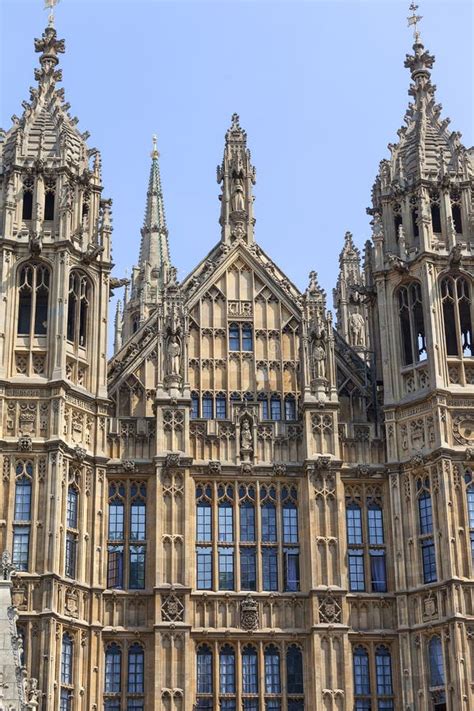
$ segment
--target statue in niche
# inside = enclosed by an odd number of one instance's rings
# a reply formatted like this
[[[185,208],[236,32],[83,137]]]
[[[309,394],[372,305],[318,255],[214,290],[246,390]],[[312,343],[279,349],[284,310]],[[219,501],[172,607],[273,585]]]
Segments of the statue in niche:
[[[172,333],[168,339],[166,356],[167,358],[167,374],[171,376],[180,376],[181,346],[178,337],[176,333]]]
[[[349,330],[350,342],[352,346],[361,347],[365,346],[365,323],[364,318],[361,314],[356,312],[351,314],[349,318]]]
[[[251,427],[251,423],[249,418],[245,417],[241,422],[240,446],[241,455],[242,461],[248,461],[251,453],[253,449],[253,437]]]
[[[232,211],[237,212],[241,212],[245,211],[244,189],[242,177],[239,175],[234,177],[232,187],[231,201],[231,205]]]
[[[324,332],[319,333],[313,341],[312,350],[312,366],[315,379],[326,379],[326,350],[324,341],[325,337]]]

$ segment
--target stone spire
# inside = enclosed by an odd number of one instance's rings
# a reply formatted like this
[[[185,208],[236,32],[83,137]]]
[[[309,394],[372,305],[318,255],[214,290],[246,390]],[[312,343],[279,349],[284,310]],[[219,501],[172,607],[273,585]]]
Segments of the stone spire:
[[[222,184],[220,225],[221,225],[222,242],[229,244],[236,239],[243,239],[249,244],[254,241],[254,233],[253,200],[252,187],[255,183],[255,169],[252,165],[250,152],[247,147],[247,136],[245,131],[241,128],[238,115],[234,113],[232,117],[231,125],[226,134],[223,160],[221,165],[217,167],[217,182]]]
[[[342,249],[339,258],[340,271],[336,287],[333,291],[333,298],[337,319],[336,329],[346,342],[358,350],[362,350],[367,347],[368,332],[366,308],[363,303],[359,291],[356,287],[364,286],[364,277],[361,266],[360,250],[355,246],[351,232],[346,232]]]
[[[164,204],[159,165],[159,154],[157,147],[156,135],[153,140],[152,160],[147,195],[144,223],[141,232],[141,242],[139,260],[139,269],[145,269],[147,264],[152,270],[156,270],[156,275],[161,286],[166,280],[166,276],[170,265],[168,235],[164,208]]]

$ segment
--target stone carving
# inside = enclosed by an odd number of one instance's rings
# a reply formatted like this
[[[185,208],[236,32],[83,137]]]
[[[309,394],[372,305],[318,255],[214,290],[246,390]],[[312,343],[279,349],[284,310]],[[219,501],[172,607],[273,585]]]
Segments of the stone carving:
[[[210,474],[219,475],[221,474],[222,466],[220,461],[212,460],[211,460],[208,465],[209,471]]]
[[[240,622],[242,628],[250,631],[256,629],[258,625],[258,602],[254,599],[250,593],[240,602]]]
[[[232,211],[237,212],[244,212],[245,210],[244,190],[243,181],[241,176],[238,175],[233,178],[232,184],[232,192],[231,203]]]
[[[341,621],[341,606],[338,600],[329,594],[324,597],[319,599],[319,610],[320,622],[331,624],[340,623]]]
[[[19,437],[18,442],[18,449],[21,451],[28,452],[32,451],[33,445],[31,437],[29,434],[23,434]]]
[[[351,345],[357,347],[361,347],[365,346],[365,324],[364,317],[359,313],[352,313],[349,318],[349,330]]]
[[[312,345],[311,353],[313,376],[316,379],[326,379],[326,352],[323,334],[321,334],[314,339]]]
[[[136,466],[135,462],[131,460],[123,460],[122,463],[123,469],[128,472],[131,472],[135,470]]]
[[[74,453],[75,457],[79,462],[83,462],[85,460],[87,453],[86,449],[78,445],[76,445],[74,449]]]
[[[4,580],[10,580],[12,574],[15,570],[14,564],[13,566],[12,561],[11,555],[9,551],[5,550],[2,554],[1,560],[2,578]]]
[[[167,358],[167,375],[175,378],[180,376],[181,352],[181,346],[177,334],[173,333],[169,337],[167,343],[167,350],[166,354]]]
[[[253,434],[251,428],[251,421],[246,415],[241,421],[240,446],[241,458],[245,461],[249,460],[253,450]]]
[[[173,593],[162,598],[161,612],[163,621],[177,622],[176,621],[182,622],[184,617],[184,606],[180,598]]]

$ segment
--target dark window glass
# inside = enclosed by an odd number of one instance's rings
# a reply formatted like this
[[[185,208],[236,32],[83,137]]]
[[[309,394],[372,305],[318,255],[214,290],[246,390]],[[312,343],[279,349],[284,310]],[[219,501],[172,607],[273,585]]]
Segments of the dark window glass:
[[[444,686],[445,681],[442,646],[441,640],[439,636],[433,636],[430,641],[428,646],[429,656],[430,682],[430,687],[435,687]]]
[[[369,504],[367,514],[368,522],[369,544],[374,545],[384,545],[383,517],[382,510],[377,504]],[[354,544],[357,542],[351,539],[350,543]]]
[[[288,421],[292,421],[296,420],[296,399],[292,396],[287,396],[285,399],[285,419]]]
[[[105,658],[105,688],[104,686],[105,693],[117,693],[121,691],[121,651],[117,644],[112,644],[107,648]]]
[[[226,419],[227,414],[226,409],[226,395],[217,395],[216,400],[216,419]]]
[[[413,234],[415,238],[419,238],[419,234],[418,213],[418,208],[414,207],[411,212]]]
[[[434,233],[442,233],[441,220],[440,207],[436,204],[431,204],[431,212],[432,228]]]
[[[71,685],[73,683],[72,679],[73,667],[73,640],[67,633],[63,635],[61,661],[61,684]]]
[[[381,646],[376,648],[375,660],[376,670],[376,676],[377,696],[389,696],[393,694],[391,660],[391,656],[389,650],[385,647]]]
[[[353,654],[354,691],[356,696],[370,696],[370,684],[369,659],[367,651],[362,647],[356,647]]]
[[[261,416],[262,420],[266,420],[270,419],[269,414],[269,405],[268,400],[266,397],[261,399]]]
[[[256,540],[255,531],[255,510],[254,505],[248,501],[240,504],[240,540],[244,542],[252,542]]]
[[[298,513],[295,503],[289,502],[284,504],[282,509],[283,529],[283,543],[298,543]]]
[[[218,523],[219,541],[224,542],[233,542],[233,509],[230,502],[224,502],[219,504],[218,513]]]
[[[140,500],[136,500],[131,503],[130,518],[130,536],[131,540],[145,540],[146,536],[146,505],[144,501]]]
[[[474,485],[469,485],[466,490],[468,510],[469,527],[474,529]]]
[[[461,207],[458,205],[452,205],[452,213],[453,223],[455,230],[456,234],[462,234],[463,231]]]
[[[212,549],[205,547],[198,547],[196,553],[197,577],[197,588],[200,589],[208,590],[212,589]]]
[[[229,327],[229,349],[232,351],[236,351],[240,350],[240,330],[238,324],[231,324]]]
[[[277,535],[276,508],[274,504],[267,502],[262,505],[261,510],[262,540],[264,542],[277,542]]]
[[[197,394],[193,393],[191,396],[191,419],[195,419],[199,417],[199,398]]]
[[[124,537],[124,504],[119,500],[112,500],[109,504],[109,529],[108,536],[109,540],[122,540]]]
[[[212,540],[212,513],[210,503],[200,502],[197,505],[197,540],[201,542]]]
[[[232,547],[219,547],[218,551],[219,571],[219,589],[224,590],[232,590],[234,587],[234,552]]]
[[[211,649],[206,644],[197,651],[197,693],[212,694],[213,690],[213,676],[212,653]]]
[[[454,281],[448,277],[441,282],[441,292],[443,308],[443,315],[447,355],[458,355],[458,345],[456,331],[455,304],[455,300]]]
[[[14,517],[16,521],[27,521],[31,519],[31,482],[25,475],[16,480],[15,495],[15,504]]]
[[[17,571],[28,571],[29,553],[29,540],[30,532],[28,527],[15,526],[13,532],[13,548],[12,561]]]
[[[65,567],[65,573],[67,577],[74,578],[76,577],[76,569],[77,547],[77,540],[75,534],[68,532],[66,535]]]
[[[281,420],[281,399],[277,396],[272,396],[271,401],[271,418],[273,421],[277,421]]]
[[[428,492],[424,492],[419,496],[418,503],[419,510],[420,532],[422,534],[429,534],[433,532],[433,526],[432,503],[431,497]]]
[[[256,649],[252,647],[244,647],[242,654],[242,689],[244,694],[258,694],[258,676],[257,653]]]
[[[286,661],[287,663],[287,689],[289,694],[303,694],[303,675],[302,654],[300,649],[295,646],[291,646],[287,651]]]
[[[270,694],[274,693],[276,694],[281,693],[280,664],[280,655],[278,649],[272,645],[265,649],[264,657],[265,675],[265,693]]]
[[[50,191],[45,193],[44,210],[44,219],[49,221],[54,220],[54,216],[55,196],[54,192]]]
[[[144,693],[144,654],[143,649],[139,644],[135,644],[130,647],[128,654],[128,693],[133,693],[140,694]]]
[[[346,510],[347,540],[349,545],[359,545],[363,543],[362,536],[362,525],[361,510],[358,504],[353,502],[347,505]]]
[[[78,493],[76,489],[70,486],[68,489],[67,506],[67,527],[77,529],[78,519]]]
[[[224,694],[227,693],[235,693],[235,654],[233,648],[226,644],[221,650],[220,654],[219,665],[220,689],[220,693]]]
[[[423,574],[424,582],[427,583],[436,582],[437,578],[436,565],[435,546],[433,540],[431,538],[422,541],[422,552]]]
[[[72,695],[73,697],[72,691],[68,688],[61,688],[60,693],[60,704],[59,711],[71,711]]]
[[[299,567],[299,550],[296,548],[286,548],[283,550],[284,560],[284,590],[294,592],[299,590],[299,574],[300,576]]]
[[[254,547],[241,547],[240,552],[241,580],[241,588],[244,590],[256,590],[256,551]]]
[[[38,267],[36,271],[36,306],[34,331],[35,335],[45,335],[47,332],[48,306],[49,288],[49,271],[43,267]]]
[[[202,399],[202,417],[205,419],[213,419],[213,397],[209,394],[205,394]]]
[[[108,551],[107,588],[123,588],[123,548],[122,544],[117,546],[109,546]]]
[[[263,589],[266,591],[278,591],[278,556],[276,548],[262,548],[262,563]]]
[[[242,325],[242,351],[253,351],[253,336],[252,327],[249,325]]]
[[[370,556],[371,582],[373,592],[386,592],[387,588],[386,575],[386,568],[385,551],[381,549],[370,549]]]
[[[364,561],[363,557],[364,554],[362,549],[348,549],[348,556],[349,580],[349,586],[351,591],[365,591]]]
[[[33,199],[33,195],[31,190],[23,192],[22,216],[22,220],[32,220]]]
[[[130,546],[130,574],[129,587],[132,589],[143,589],[145,586],[145,546]]]

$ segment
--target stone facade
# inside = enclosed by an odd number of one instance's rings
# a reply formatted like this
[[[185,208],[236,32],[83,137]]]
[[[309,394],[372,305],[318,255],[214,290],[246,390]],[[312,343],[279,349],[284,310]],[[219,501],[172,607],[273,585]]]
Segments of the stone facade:
[[[373,239],[366,244],[363,262],[349,232],[345,237],[335,294],[336,326],[314,271],[302,293],[255,242],[252,191],[256,176],[239,116],[233,115],[217,176],[220,187],[220,242],[180,284],[171,262],[157,149],[154,143],[139,260],[130,280],[110,278],[111,201],[102,197],[100,154],[77,129],[61,88],[57,56],[65,50],[51,23],[34,46],[41,58],[30,100],[1,139],[0,207],[2,300],[0,306],[1,548],[13,551],[13,583],[0,584],[0,631],[6,639],[6,588],[10,589],[24,645],[25,672],[39,681],[30,683],[31,708],[87,711],[128,709],[286,711],[393,709],[400,711],[467,711],[474,707],[474,473],[474,367],[472,281],[474,258],[473,157],[441,118],[430,77],[433,60],[416,34],[413,54],[407,56],[412,101],[389,159],[382,161],[372,192]],[[115,318],[114,356],[106,366],[109,292],[126,288]],[[5,643],[0,667],[11,683],[12,663]]]

